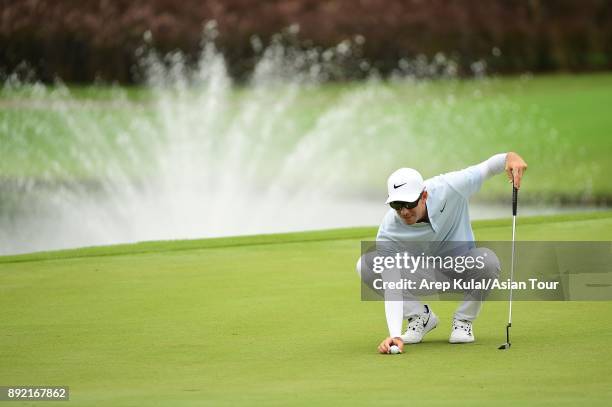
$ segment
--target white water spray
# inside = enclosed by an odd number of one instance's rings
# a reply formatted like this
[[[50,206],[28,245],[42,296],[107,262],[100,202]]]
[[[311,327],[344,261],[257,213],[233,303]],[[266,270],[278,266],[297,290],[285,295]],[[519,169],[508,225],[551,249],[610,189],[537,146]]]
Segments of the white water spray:
[[[4,136],[0,210],[0,254],[139,241],[195,238],[376,224],[385,213],[385,177],[399,166],[416,166],[427,176],[462,165],[476,157],[484,157],[487,152],[473,152],[456,141],[464,133],[487,140],[487,117],[499,121],[497,116],[518,107],[502,98],[467,115],[457,108],[453,91],[439,94],[428,81],[410,80],[399,70],[394,84],[375,79],[359,84],[322,84],[337,53],[347,54],[347,44],[332,51],[296,50],[274,44],[264,51],[246,88],[232,85],[222,56],[208,40],[196,68],[190,68],[178,52],[163,58],[151,52],[142,57],[147,73],[147,96],[134,100],[129,95],[130,90],[114,89],[110,98],[84,98],[62,86],[50,89],[40,85],[23,85],[9,79],[3,91],[23,98],[5,98]],[[440,58],[436,57],[434,69],[420,59],[414,66],[440,74]],[[528,119],[511,123],[521,131],[533,122]],[[451,66],[442,72],[453,75]],[[406,61],[399,66],[412,69]]]

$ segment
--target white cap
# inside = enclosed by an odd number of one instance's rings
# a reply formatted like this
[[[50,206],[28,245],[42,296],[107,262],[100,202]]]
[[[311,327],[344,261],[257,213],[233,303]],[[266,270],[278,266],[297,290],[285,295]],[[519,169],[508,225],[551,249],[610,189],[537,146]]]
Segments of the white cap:
[[[413,202],[417,200],[425,187],[423,179],[419,172],[410,168],[400,168],[389,176],[387,183],[388,185],[388,198],[386,204],[396,201]]]

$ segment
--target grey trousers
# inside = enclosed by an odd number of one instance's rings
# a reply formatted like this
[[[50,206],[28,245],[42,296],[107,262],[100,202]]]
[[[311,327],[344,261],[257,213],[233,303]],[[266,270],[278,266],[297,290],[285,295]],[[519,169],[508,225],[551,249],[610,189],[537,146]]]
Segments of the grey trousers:
[[[461,278],[477,281],[487,279],[498,279],[501,269],[500,262],[496,254],[488,248],[473,248],[462,256],[484,257],[484,268],[468,268],[461,274]],[[480,313],[487,292],[483,290],[469,290],[464,292],[464,299],[454,313],[454,318],[462,320],[474,321]],[[406,319],[424,312],[425,308],[417,296],[432,294],[432,291],[412,290],[403,290],[403,314]],[[381,275],[373,271],[373,258],[377,254],[374,252],[365,254],[358,260],[356,270],[365,285],[372,287],[375,279],[380,279]],[[416,270],[411,278],[421,281],[426,280],[430,282],[448,282],[452,285],[458,274],[442,270],[430,270]]]

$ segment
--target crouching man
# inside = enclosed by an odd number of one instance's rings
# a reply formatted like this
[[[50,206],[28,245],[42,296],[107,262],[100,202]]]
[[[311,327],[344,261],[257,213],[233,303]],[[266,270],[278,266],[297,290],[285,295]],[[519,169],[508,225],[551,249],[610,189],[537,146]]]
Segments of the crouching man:
[[[485,180],[504,171],[518,189],[528,165],[518,154],[511,152],[496,155],[481,163],[462,170],[448,173],[424,180],[418,171],[408,168],[402,168],[391,174],[387,181],[389,210],[383,219],[377,234],[377,252],[363,256],[357,263],[357,270],[364,283],[372,287],[373,280],[382,278],[386,282],[398,282],[407,270],[389,269],[382,273],[373,271],[373,255],[386,254],[390,256],[398,253],[397,248],[429,241],[428,248],[439,254],[452,248],[453,256],[478,257],[485,260],[461,271],[460,276],[472,282],[495,278],[499,275],[500,267],[498,258],[490,249],[476,248],[468,210],[469,198],[478,191]],[[405,343],[413,344],[421,342],[426,334],[437,326],[438,318],[431,308],[417,299],[418,291],[396,288],[384,290],[385,311],[389,334],[378,346],[379,353],[388,353],[391,346],[395,345],[402,349]],[[475,340],[472,324],[479,314],[486,291],[466,288],[464,299],[454,313],[449,342],[454,343],[467,343]],[[459,277],[455,270],[438,267],[434,270],[428,267],[412,271],[410,279],[416,282],[425,280],[451,283]],[[407,327],[402,335],[402,320],[407,319]]]

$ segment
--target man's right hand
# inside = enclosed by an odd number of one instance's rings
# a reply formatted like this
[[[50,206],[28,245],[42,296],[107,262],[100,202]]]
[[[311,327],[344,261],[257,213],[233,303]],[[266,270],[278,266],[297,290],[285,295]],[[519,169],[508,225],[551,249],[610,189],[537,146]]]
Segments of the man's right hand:
[[[378,347],[378,351],[382,354],[386,354],[389,353],[390,348],[392,345],[396,345],[401,350],[399,351],[403,353],[404,344],[401,338],[397,337],[387,337],[382,341]]]

